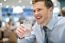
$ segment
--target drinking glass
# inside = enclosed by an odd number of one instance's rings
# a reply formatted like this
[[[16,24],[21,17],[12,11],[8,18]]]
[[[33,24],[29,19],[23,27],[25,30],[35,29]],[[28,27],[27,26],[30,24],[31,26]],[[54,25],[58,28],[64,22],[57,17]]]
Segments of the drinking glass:
[[[25,37],[27,37],[31,35],[32,27],[32,21],[28,20],[24,20],[23,23],[24,26],[26,30],[25,35]]]

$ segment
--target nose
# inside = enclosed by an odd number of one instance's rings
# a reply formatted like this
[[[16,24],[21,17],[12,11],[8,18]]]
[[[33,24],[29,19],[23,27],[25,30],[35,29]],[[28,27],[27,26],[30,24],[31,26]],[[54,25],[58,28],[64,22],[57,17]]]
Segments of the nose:
[[[37,11],[34,12],[35,15],[39,15],[39,12]]]

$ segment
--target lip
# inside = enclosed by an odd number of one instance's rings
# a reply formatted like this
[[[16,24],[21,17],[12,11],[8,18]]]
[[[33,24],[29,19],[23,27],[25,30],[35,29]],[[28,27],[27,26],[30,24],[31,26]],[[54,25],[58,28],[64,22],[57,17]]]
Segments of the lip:
[[[38,20],[42,18],[41,16],[40,16],[34,17]]]

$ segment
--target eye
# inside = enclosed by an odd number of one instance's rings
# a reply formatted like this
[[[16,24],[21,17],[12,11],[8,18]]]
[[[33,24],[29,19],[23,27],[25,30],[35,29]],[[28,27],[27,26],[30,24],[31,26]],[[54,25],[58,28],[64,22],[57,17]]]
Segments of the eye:
[[[41,9],[36,10],[39,11],[41,11]]]
[[[36,13],[34,12],[39,12],[43,9],[38,8],[36,9],[34,9],[33,12]]]
[[[35,10],[32,11],[35,12]]]

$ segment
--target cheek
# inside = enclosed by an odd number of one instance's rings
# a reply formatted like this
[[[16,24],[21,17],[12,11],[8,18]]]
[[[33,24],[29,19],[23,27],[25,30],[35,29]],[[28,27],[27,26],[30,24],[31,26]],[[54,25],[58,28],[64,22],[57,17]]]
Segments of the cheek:
[[[41,19],[45,20],[48,19],[48,14],[46,13],[42,15],[43,18]]]
[[[41,14],[44,18],[45,17],[49,14],[46,12],[41,12]]]

